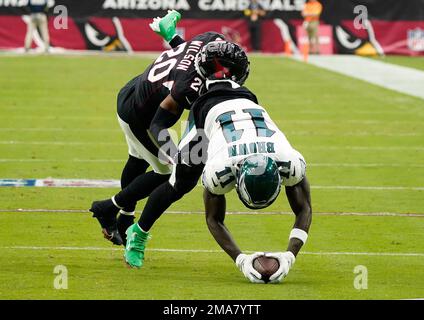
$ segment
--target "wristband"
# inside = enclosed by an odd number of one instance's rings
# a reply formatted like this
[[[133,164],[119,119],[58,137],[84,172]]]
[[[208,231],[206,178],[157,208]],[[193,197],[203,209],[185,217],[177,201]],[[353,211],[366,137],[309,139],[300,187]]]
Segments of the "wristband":
[[[293,228],[290,233],[289,240],[293,238],[299,239],[300,240],[305,244],[308,237],[308,233],[301,229],[297,228]]]

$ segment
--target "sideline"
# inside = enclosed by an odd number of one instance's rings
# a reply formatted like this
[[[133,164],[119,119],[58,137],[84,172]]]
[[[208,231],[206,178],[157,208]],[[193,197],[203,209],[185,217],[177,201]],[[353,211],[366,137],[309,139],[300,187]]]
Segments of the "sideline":
[[[310,55],[307,62],[318,67],[342,74],[354,78],[365,81],[378,86],[405,94],[424,99],[424,72],[416,69],[370,59],[353,55],[338,55],[320,56]],[[300,60],[303,58],[294,55],[293,59]]]

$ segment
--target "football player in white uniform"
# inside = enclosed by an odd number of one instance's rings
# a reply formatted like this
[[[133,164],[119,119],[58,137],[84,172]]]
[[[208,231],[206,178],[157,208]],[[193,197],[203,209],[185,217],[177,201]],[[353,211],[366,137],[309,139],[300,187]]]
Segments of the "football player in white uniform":
[[[207,225],[212,235],[225,252],[235,261],[237,266],[251,282],[263,283],[262,276],[253,267],[253,260],[261,254],[279,259],[279,268],[270,278],[270,282],[280,282],[288,273],[300,249],[307,239],[312,214],[309,184],[306,177],[306,164],[302,155],[291,146],[285,136],[271,119],[264,108],[259,105],[255,95],[247,89],[240,86],[249,74],[249,63],[243,50],[234,44],[226,42],[212,42],[205,46],[196,59],[196,66],[199,72],[206,80],[206,93],[199,97],[192,106],[189,118],[189,130],[180,143],[171,178],[152,192],[142,214],[139,223],[132,226],[126,231],[129,239],[125,253],[126,263],[133,267],[138,267],[142,265],[148,232],[155,221],[169,206],[195,187],[201,175],[204,188],[204,198]],[[224,223],[225,213],[225,194],[235,188],[241,201],[250,209],[261,209],[270,205],[278,196],[281,186],[285,186],[287,196],[292,209],[296,216],[295,223],[289,237],[288,250],[284,252],[244,254],[238,247]]]

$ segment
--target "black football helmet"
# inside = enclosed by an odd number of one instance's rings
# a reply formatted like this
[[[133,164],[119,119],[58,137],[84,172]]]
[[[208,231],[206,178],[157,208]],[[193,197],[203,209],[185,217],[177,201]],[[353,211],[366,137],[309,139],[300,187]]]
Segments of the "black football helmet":
[[[224,41],[215,41],[209,43],[203,47],[196,57],[195,64],[197,72],[205,79],[215,80],[230,79],[242,86],[248,77],[250,70],[250,63],[246,54],[242,48],[235,43]]]

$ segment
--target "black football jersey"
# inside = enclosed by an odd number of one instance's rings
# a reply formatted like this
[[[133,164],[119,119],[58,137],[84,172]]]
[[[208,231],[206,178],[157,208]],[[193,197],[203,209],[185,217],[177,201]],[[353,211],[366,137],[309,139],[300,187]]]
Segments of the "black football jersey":
[[[225,38],[221,34],[213,32],[206,32],[195,37],[189,41],[183,43],[172,49],[162,52],[160,56],[147,68],[145,72],[137,77],[134,82],[135,88],[135,106],[137,115],[142,118],[144,123],[150,123],[160,104],[170,93],[182,108],[190,109],[191,104],[198,98],[203,81],[195,69],[194,62],[196,56],[203,46],[210,42]]]
[[[257,104],[258,104],[257,96],[250,91],[250,90],[245,87],[239,87],[234,89],[229,82],[224,81],[220,83],[213,84],[211,88],[205,93],[198,98],[192,105],[190,116],[190,120],[194,122],[196,128],[204,128],[206,118],[210,110],[215,106],[222,102],[235,99],[240,99],[242,98],[250,100]]]

